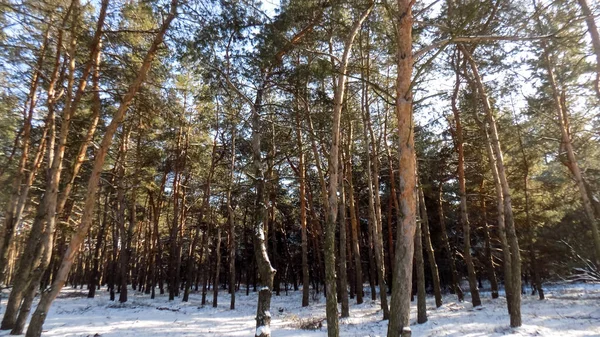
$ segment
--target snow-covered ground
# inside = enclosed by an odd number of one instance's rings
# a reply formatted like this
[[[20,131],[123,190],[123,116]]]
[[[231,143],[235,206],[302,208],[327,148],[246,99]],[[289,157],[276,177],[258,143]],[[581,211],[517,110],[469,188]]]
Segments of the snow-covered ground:
[[[43,336],[100,336],[104,337],[131,336],[195,336],[253,336],[255,329],[255,309],[257,297],[255,292],[246,297],[245,290],[237,293],[235,311],[229,310],[230,296],[223,290],[219,295],[218,308],[213,308],[211,303],[204,307],[200,307],[200,294],[191,294],[189,303],[182,303],[179,299],[169,302],[165,294],[152,300],[146,295],[131,292],[130,301],[124,304],[109,301],[107,292],[99,291],[95,299],[86,298],[86,291],[65,288],[53,305],[45,324]],[[433,298],[428,298],[428,323],[416,325],[416,308],[413,302],[411,325],[413,336],[552,336],[560,337],[600,336],[600,284],[562,284],[547,287],[547,300],[539,301],[536,296],[524,295],[522,308],[523,326],[515,329],[509,328],[505,299],[492,300],[487,293],[482,293],[483,306],[474,310],[469,302],[457,303],[454,295],[445,295],[443,307],[435,309]],[[272,296],[272,336],[277,337],[326,336],[325,314],[325,299],[319,296],[308,308],[301,308],[301,291],[290,291],[288,295]],[[358,305],[351,299],[350,317],[340,321],[341,336],[386,336],[387,321],[382,321],[378,301],[370,301],[370,295],[366,292],[365,303]],[[315,330],[304,330],[299,327],[322,320],[323,327]],[[0,313],[4,313],[6,297],[4,295]],[[8,335],[8,331],[3,331],[0,336]],[[212,299],[212,293],[207,297]]]

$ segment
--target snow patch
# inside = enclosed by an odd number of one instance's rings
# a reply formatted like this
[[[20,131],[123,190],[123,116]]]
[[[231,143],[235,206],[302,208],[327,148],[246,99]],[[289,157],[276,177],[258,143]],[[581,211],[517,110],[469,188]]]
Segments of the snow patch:
[[[265,326],[261,326],[256,329],[256,336],[259,336],[264,334],[266,335],[270,335],[271,333],[271,331],[269,327]]]
[[[65,287],[51,308],[44,326],[44,337],[67,337],[100,335],[104,337],[155,337],[212,336],[237,337],[269,332],[278,337],[326,337],[325,302],[321,292],[317,300],[308,307],[301,307],[302,291],[289,291],[289,295],[273,296],[270,307],[285,310],[273,316],[269,327],[256,327],[256,306],[259,292],[252,292],[246,297],[244,289],[236,294],[236,310],[228,311],[230,295],[226,293],[219,293],[219,308],[198,307],[202,294],[194,292],[190,294],[190,302],[168,301],[168,294],[161,295],[157,293],[155,299],[150,299],[148,295],[131,290],[130,301],[120,306],[109,300],[104,287],[93,300],[86,298],[87,291]],[[529,336],[548,337],[581,337],[600,336],[600,284],[562,283],[548,284],[544,287],[548,299],[540,302],[536,296],[522,295],[522,309],[523,327],[516,329],[510,328],[504,292],[500,291],[501,298],[492,300],[489,286],[481,290],[483,310],[473,310],[469,302],[456,302],[456,295],[444,295],[444,306],[435,309],[435,298],[427,296],[428,324],[416,324],[416,303],[412,303],[410,316],[412,336],[461,337],[500,336],[523,337]],[[341,320],[339,336],[386,336],[388,321],[382,321],[379,301],[367,301],[359,305],[350,300],[350,317]],[[319,323],[310,325],[310,330],[301,328],[306,323]],[[365,293],[370,295],[368,283],[364,288]],[[0,316],[5,312],[5,306],[0,306]],[[0,332],[0,337],[6,336],[5,332]]]

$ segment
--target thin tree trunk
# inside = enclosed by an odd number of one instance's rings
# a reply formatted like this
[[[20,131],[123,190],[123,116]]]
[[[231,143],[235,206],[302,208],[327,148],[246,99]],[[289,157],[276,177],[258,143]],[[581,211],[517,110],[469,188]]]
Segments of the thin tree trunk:
[[[347,247],[346,218],[346,207],[344,183],[343,184],[344,176],[344,166],[343,153],[340,152],[341,159],[340,163],[339,186],[340,201],[339,210],[339,254],[340,260],[339,264],[340,280],[341,314],[341,318],[349,317],[348,288],[347,270],[346,268],[347,264],[346,245]]]
[[[424,268],[424,263],[422,239],[422,234],[423,218],[420,212],[420,208],[416,207],[416,211],[418,218],[416,225],[414,251],[417,277],[417,323],[420,324],[427,322],[426,304],[425,275]]]
[[[221,244],[222,240],[221,235],[221,225],[218,225],[217,228],[216,241],[217,239],[216,248],[216,260],[215,273],[213,287],[213,301],[212,306],[216,308],[218,304],[218,294],[220,274],[221,264]]]
[[[229,183],[227,190],[227,205],[229,230],[228,237],[229,261],[229,292],[231,297],[230,304],[230,309],[235,310],[235,302],[236,286],[235,282],[236,274],[236,270],[235,266],[236,256],[235,229],[235,215],[233,207],[231,192],[234,181],[236,150],[236,134],[235,127],[232,127],[231,152],[230,174]]]
[[[108,199],[109,193],[107,192],[104,199],[104,205],[102,213],[103,214],[102,219],[101,225],[97,235],[96,242],[93,255],[93,264],[89,280],[89,289],[87,297],[90,298],[94,298],[95,296],[96,289],[99,284],[99,277],[100,251],[102,247],[106,228],[108,220],[107,218],[108,212]]]
[[[52,168],[54,156],[55,134],[55,105],[56,95],[55,86],[58,81],[64,29],[61,28],[58,33],[56,52],[56,59],[47,92],[48,98],[48,114],[46,121],[49,134],[45,143],[47,160],[48,165],[46,186],[47,190],[37,208],[35,217],[24,250],[17,263],[17,270],[13,281],[14,285],[10,294],[0,329],[4,330],[13,329],[16,323],[18,313],[27,289],[31,280],[30,273],[42,252],[40,243],[42,239],[45,222],[47,218],[46,211],[51,207],[52,191],[52,179],[56,177],[52,172]],[[25,204],[20,202],[19,198],[25,196],[22,192],[19,196],[15,195],[8,210],[4,230],[4,240],[3,245],[7,250],[18,216],[18,210]],[[26,169],[28,146],[29,139],[27,121],[25,122],[23,152],[15,182],[15,190],[18,194],[21,183],[20,171]],[[74,2],[72,2],[63,20],[63,27],[67,24]],[[0,270],[5,268],[1,265]],[[4,254],[0,259],[4,259]]]
[[[499,298],[498,287],[498,283],[495,271],[494,265],[494,261],[491,247],[491,243],[490,232],[487,217],[487,212],[485,200],[484,187],[485,179],[482,179],[480,186],[480,208],[482,219],[482,227],[484,236],[485,246],[485,257],[486,261],[485,263],[489,280],[491,285],[491,294],[493,299]]]
[[[434,295],[435,297],[436,307],[440,307],[443,303],[441,292],[441,288],[440,283],[438,267],[435,259],[435,255],[430,235],[428,216],[424,198],[424,195],[421,187],[420,186],[418,192],[419,194],[420,212],[422,224],[423,237],[425,241],[425,248],[427,252],[430,267],[432,276]]]
[[[346,144],[346,179],[348,186],[348,194],[351,230],[352,251],[354,256],[356,293],[357,304],[363,304],[363,283],[362,262],[361,258],[359,232],[356,208],[355,205],[355,194],[353,180],[352,165],[352,149],[351,144],[353,144],[352,129],[352,125],[350,125],[348,132],[348,141]]]
[[[123,303],[127,301],[128,290],[127,288],[128,282],[129,262],[128,241],[130,240],[129,231],[126,225],[126,212],[127,208],[125,192],[126,194],[126,184],[125,179],[128,148],[130,129],[126,127],[122,135],[121,144],[119,149],[120,153],[120,162],[117,171],[117,177],[118,181],[117,186],[117,215],[116,220],[120,235],[120,249],[118,263],[118,268],[120,285],[119,283],[119,302]]]
[[[455,254],[450,244],[447,232],[445,215],[443,209],[443,197],[442,199],[443,192],[442,188],[443,186],[441,182],[440,183],[438,189],[437,197],[438,201],[438,209],[439,219],[443,244],[448,254],[448,257],[450,261],[451,270],[452,278],[452,287],[454,292],[457,296],[459,302],[462,302],[464,299],[464,295],[462,289],[460,285],[460,280],[456,266],[455,258]]]
[[[460,86],[460,78],[457,70],[455,84],[451,102],[455,123],[455,128],[453,134],[455,141],[455,148],[458,155],[457,172],[459,185],[460,207],[460,221],[463,229],[464,249],[463,254],[467,268],[469,284],[473,308],[481,305],[477,281],[477,277],[471,253],[470,223],[468,218],[467,203],[465,168],[464,143],[462,125],[460,117],[460,113],[457,106],[457,102]],[[457,69],[460,61],[461,60],[457,59]]]
[[[306,204],[306,176],[303,145],[299,112],[296,116],[296,141],[299,153],[299,161],[297,170],[299,181],[300,215],[301,235],[302,263],[302,283],[303,287],[302,306],[305,307],[309,305],[309,282],[308,253],[307,219]]]

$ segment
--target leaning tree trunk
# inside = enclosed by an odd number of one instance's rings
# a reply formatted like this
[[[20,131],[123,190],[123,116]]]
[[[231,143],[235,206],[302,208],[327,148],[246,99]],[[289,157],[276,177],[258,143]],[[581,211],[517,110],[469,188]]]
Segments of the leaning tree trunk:
[[[400,209],[403,216],[397,225],[398,230],[395,253],[393,273],[393,281],[390,318],[387,333],[388,337],[410,336],[409,320],[410,312],[410,300],[412,288],[412,270],[414,246],[414,238],[416,227],[416,160],[414,142],[411,81],[413,64],[412,49],[412,27],[413,21],[412,10],[413,0],[398,0],[397,25],[397,63],[396,100],[395,110],[398,122],[399,150],[399,177]]]
[[[32,317],[25,337],[39,337],[46,317],[52,303],[64,285],[78,250],[88,232],[92,222],[98,184],[106,156],[112,142],[113,137],[124,117],[129,105],[145,79],[158,48],[162,44],[164,35],[176,14],[178,0],[172,0],[170,13],[165,19],[151,45],[134,80],[129,87],[111,121],[106,130],[96,154],[87,189],[81,222],[72,236],[71,240],[62,260],[60,267],[50,288],[43,293],[39,303]]]

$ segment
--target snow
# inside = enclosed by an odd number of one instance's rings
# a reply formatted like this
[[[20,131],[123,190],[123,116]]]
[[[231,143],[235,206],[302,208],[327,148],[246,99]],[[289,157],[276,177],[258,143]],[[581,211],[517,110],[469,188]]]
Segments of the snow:
[[[260,335],[264,334],[266,335],[271,333],[271,331],[269,327],[265,326],[259,326],[256,330],[256,336],[260,336]]]
[[[95,299],[86,299],[87,291],[78,289],[65,288],[54,303],[44,326],[44,337],[70,337],[99,336],[106,337],[129,336],[250,336],[264,327],[255,328],[257,293],[252,292],[246,297],[244,286],[236,297],[236,310],[229,310],[229,294],[221,290],[217,309],[210,302],[203,308],[200,304],[201,294],[191,293],[189,302],[183,303],[179,300],[168,302],[168,295],[159,295],[152,301],[148,295],[132,292],[129,302],[122,304],[110,301],[105,289],[98,291]],[[547,300],[542,301],[528,294],[523,296],[522,309],[523,326],[519,328],[510,328],[504,297],[492,301],[489,292],[481,292],[483,306],[474,309],[469,302],[457,302],[455,296],[448,294],[444,295],[444,305],[436,310],[433,297],[427,299],[428,322],[416,325],[416,304],[412,303],[411,324],[412,336],[535,336],[558,337],[600,336],[600,284],[558,284],[545,288]],[[311,296],[311,306],[301,308],[302,291],[290,291],[287,297],[283,290],[281,296],[273,296],[271,329],[273,337],[309,337],[326,336],[325,299],[320,295]],[[340,319],[340,336],[385,336],[387,331],[387,321],[383,321],[378,301],[370,301],[369,287],[365,287],[365,303],[356,306],[355,300],[350,300],[350,318]],[[4,312],[7,297],[4,293],[0,313]],[[9,331],[1,331],[0,336],[7,336]],[[301,326],[316,330],[302,330]]]

